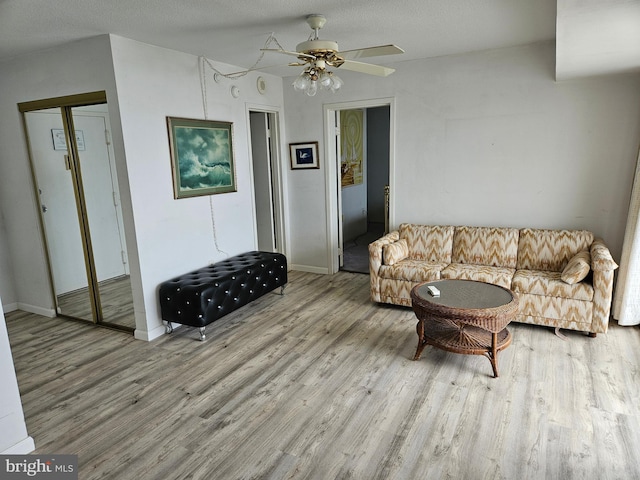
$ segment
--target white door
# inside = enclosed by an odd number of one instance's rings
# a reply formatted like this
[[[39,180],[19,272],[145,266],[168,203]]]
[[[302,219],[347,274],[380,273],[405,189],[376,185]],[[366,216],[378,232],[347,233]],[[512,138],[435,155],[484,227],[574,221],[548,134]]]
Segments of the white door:
[[[59,295],[86,287],[88,283],[85,260],[83,254],[76,202],[71,177],[66,161],[67,149],[54,144],[54,136],[59,135],[63,127],[59,108],[45,111],[27,112],[26,118],[44,222],[55,285],[55,294]],[[117,206],[119,198],[112,176],[113,167],[107,144],[105,116],[82,115],[74,109],[74,122],[78,141],[81,170],[91,233],[91,238],[98,280],[102,281],[127,274],[122,222]]]
[[[35,170],[38,189],[54,284],[55,294],[60,295],[87,287],[88,283],[72,177],[66,158],[67,152],[60,110],[56,108],[34,112],[26,112],[25,117],[28,130],[30,147]]]
[[[109,147],[109,132],[106,115],[81,114],[83,107],[73,109],[74,126],[78,132],[83,132],[84,150],[80,149],[79,156],[94,258],[96,266],[97,277],[99,282],[128,274],[128,267],[122,220],[119,207],[119,193],[115,176],[115,163]]]
[[[273,185],[269,120],[268,114],[264,112],[250,112],[251,145],[253,168],[255,208],[256,214],[257,246],[259,250],[273,252],[277,251],[274,216]]]

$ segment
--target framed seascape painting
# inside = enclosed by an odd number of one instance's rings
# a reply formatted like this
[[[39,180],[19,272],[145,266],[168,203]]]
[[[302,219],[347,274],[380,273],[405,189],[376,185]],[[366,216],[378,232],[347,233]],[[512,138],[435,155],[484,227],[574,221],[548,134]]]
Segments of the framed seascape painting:
[[[319,169],[318,154],[318,142],[307,142],[305,143],[290,143],[291,169]]]
[[[236,192],[236,184],[233,148],[232,123],[227,122],[167,117],[174,189],[174,195],[175,199],[198,196],[232,192]]]

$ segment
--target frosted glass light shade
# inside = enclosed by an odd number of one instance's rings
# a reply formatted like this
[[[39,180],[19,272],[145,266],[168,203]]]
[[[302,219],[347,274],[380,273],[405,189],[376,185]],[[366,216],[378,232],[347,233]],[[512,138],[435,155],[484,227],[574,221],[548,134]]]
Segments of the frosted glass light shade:
[[[309,86],[306,90],[306,94],[309,96],[315,96],[317,92],[318,88],[318,82],[316,81],[311,81]]]
[[[331,77],[332,81],[330,87],[329,87],[331,91],[335,93],[335,92],[341,88],[344,83],[342,79],[336,75],[332,75]]]
[[[309,86],[311,82],[310,78],[306,71],[304,72],[298,76],[295,80],[292,85],[296,91],[304,91],[309,88]]]

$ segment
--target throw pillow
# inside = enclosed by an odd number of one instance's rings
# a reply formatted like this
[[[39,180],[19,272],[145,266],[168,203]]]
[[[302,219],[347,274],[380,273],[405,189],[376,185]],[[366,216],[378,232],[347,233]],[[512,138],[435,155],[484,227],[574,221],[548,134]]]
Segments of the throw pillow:
[[[386,265],[393,265],[398,262],[402,260],[408,256],[408,245],[406,239],[401,239],[393,243],[387,244],[383,246],[383,263]]]
[[[566,284],[574,284],[583,280],[589,272],[590,268],[590,254],[587,250],[583,250],[571,258],[563,270],[561,278]]]

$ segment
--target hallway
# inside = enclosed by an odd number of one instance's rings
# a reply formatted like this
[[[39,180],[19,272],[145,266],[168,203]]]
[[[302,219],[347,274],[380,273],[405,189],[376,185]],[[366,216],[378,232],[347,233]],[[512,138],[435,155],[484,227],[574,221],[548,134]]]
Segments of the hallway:
[[[355,273],[369,274],[368,253],[368,245],[372,242],[378,239],[384,235],[384,225],[377,223],[369,223],[367,231],[354,239],[349,241],[345,241],[344,246],[344,252],[343,265],[340,270]]]

